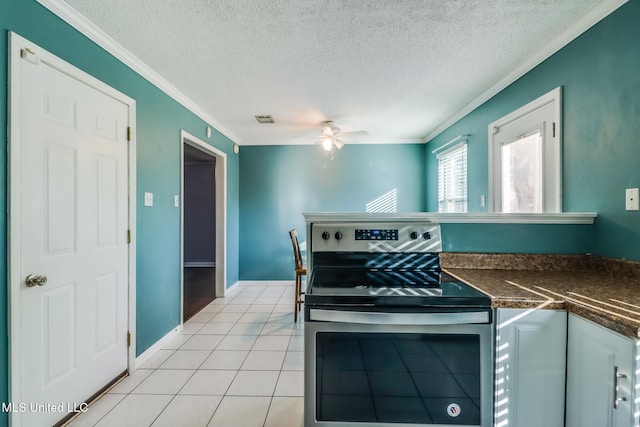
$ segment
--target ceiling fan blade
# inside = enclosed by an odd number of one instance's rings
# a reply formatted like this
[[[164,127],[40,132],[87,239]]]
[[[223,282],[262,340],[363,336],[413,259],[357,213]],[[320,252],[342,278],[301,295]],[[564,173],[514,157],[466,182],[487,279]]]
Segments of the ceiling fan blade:
[[[322,130],[322,135],[324,135],[326,137],[334,137],[337,133],[333,128],[329,127],[323,127]]]
[[[356,131],[344,132],[340,132],[339,135],[341,137],[362,136],[369,135],[369,132],[363,130],[361,131]]]
[[[337,149],[341,149],[344,145],[344,142],[337,138],[335,138],[334,141],[334,143]]]

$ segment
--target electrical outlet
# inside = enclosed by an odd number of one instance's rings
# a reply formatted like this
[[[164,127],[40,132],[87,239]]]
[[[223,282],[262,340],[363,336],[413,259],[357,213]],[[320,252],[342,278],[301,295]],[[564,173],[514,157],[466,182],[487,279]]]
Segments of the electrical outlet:
[[[481,195],[480,198],[480,205],[481,207],[485,207],[486,203],[486,197],[485,195]]]
[[[153,206],[153,193],[147,192],[145,192],[144,195],[144,206]]]
[[[640,210],[640,188],[631,188],[626,190],[626,211],[636,211]]]

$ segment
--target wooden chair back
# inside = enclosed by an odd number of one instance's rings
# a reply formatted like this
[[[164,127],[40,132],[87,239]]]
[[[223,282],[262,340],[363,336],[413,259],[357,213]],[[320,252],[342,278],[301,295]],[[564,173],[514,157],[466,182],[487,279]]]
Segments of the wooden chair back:
[[[293,248],[295,267],[296,270],[300,270],[304,269],[304,265],[300,248],[296,228],[289,231]]]

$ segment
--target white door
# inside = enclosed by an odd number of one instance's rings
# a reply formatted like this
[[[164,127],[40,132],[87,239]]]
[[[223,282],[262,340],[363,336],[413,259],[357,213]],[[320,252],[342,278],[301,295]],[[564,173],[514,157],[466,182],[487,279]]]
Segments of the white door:
[[[62,405],[63,412],[29,407],[22,415],[22,426],[50,425],[65,417],[74,405],[86,400],[128,368],[127,328],[128,310],[128,146],[129,106],[63,72],[25,52],[19,65],[20,81],[19,141],[12,141],[12,150],[19,150],[19,188],[11,187],[11,191],[19,193],[19,222],[20,262],[19,272],[21,395],[12,397],[12,401],[48,405]],[[39,279],[27,280],[30,275],[46,277],[46,283]]]

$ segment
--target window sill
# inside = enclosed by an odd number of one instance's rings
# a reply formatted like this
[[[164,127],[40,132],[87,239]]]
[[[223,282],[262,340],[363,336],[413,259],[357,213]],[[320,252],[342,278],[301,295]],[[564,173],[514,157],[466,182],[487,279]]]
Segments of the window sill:
[[[490,223],[515,224],[593,224],[598,213],[583,212],[575,213],[547,213],[525,214],[497,213],[450,213],[428,212],[406,213],[330,213],[302,213],[307,223],[330,222],[361,222],[382,221],[405,222],[430,221],[438,223],[479,223],[486,224]]]

